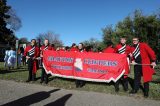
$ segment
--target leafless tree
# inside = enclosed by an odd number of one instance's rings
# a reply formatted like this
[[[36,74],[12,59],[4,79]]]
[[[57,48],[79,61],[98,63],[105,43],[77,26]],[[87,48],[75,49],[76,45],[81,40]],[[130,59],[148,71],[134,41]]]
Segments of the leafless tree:
[[[59,36],[61,35],[56,34],[51,31],[49,31],[45,33],[41,33],[35,38],[39,41],[40,39],[40,43],[43,44],[43,41],[46,39],[48,39],[50,43],[50,44],[54,44],[55,46],[56,47],[64,45],[62,44],[64,43],[60,40]]]
[[[18,30],[22,27],[22,23],[20,19],[17,15],[15,11],[14,9],[13,11],[12,7],[8,12],[7,14],[11,17],[7,19],[6,18],[7,26],[8,27],[10,27],[8,28],[14,31],[17,31]]]

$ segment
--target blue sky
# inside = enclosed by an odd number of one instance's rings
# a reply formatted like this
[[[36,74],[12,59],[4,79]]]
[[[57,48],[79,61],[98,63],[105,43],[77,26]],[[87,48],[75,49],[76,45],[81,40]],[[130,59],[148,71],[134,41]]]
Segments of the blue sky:
[[[102,38],[102,33],[101,29],[105,27],[107,25],[114,25],[118,22],[122,20],[136,9],[140,9],[147,15],[151,14],[160,8],[160,0],[8,0],[8,5],[12,6],[12,7],[20,18],[22,22],[22,27],[18,32],[17,30],[16,34],[18,38],[25,37],[29,38],[27,39],[29,40],[36,37],[38,34],[43,33],[48,31],[52,31],[55,33],[60,35],[60,39],[63,41],[64,45],[65,45],[71,46],[72,42],[78,43],[91,38],[95,38],[99,40],[103,39]]]

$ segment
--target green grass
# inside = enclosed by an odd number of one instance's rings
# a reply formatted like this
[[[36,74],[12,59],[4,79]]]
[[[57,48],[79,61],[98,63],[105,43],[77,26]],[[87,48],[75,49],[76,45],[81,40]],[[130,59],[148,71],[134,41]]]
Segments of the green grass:
[[[75,85],[75,80],[71,79],[69,79],[54,77],[50,76],[49,79],[49,83],[47,85],[43,84],[41,85],[46,86],[52,86],[57,88],[70,89],[86,91],[100,92],[103,93],[118,95],[122,95],[129,96],[129,94],[128,92],[124,92],[122,87],[120,83],[120,89],[119,93],[115,93],[114,87],[112,83],[105,83],[87,82],[86,85],[82,88],[76,88]],[[13,69],[9,71],[7,71],[4,67],[2,62],[0,62],[0,79],[9,80],[13,80],[19,82],[24,82],[26,81],[28,77],[28,73],[27,68],[26,66],[21,67],[17,69]],[[156,73],[153,77],[153,81],[150,84],[150,94],[149,99],[151,99],[160,100],[160,65],[156,67]],[[38,78],[37,81],[31,83],[37,84],[40,84],[40,80],[41,70],[38,70],[37,73],[36,77]],[[134,97],[139,98],[143,98],[143,94],[142,90],[139,90],[138,94]],[[133,78],[133,73],[132,71],[130,77]],[[129,85],[129,89],[131,90],[131,88]],[[131,69],[133,70],[133,66]]]

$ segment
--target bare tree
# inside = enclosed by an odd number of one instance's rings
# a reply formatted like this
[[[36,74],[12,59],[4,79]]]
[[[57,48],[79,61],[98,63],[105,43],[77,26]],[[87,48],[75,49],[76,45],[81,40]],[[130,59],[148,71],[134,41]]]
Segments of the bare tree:
[[[98,49],[100,45],[101,42],[99,41],[95,38],[91,38],[88,40],[86,40],[82,42],[86,47],[89,46],[91,46],[93,49],[93,51],[98,51]]]
[[[13,11],[12,7],[7,13],[10,17],[11,18],[6,19],[7,25],[7,27],[10,27],[8,28],[14,31],[17,31],[18,30],[22,27],[22,23],[20,19],[17,15],[15,11],[14,9]]]
[[[43,41],[46,39],[48,39],[50,43],[55,45],[55,47],[62,46],[63,44],[64,43],[60,40],[59,36],[61,35],[56,34],[51,31],[47,31],[49,32],[39,34],[36,38],[38,40],[40,40],[40,43],[43,44]]]
[[[19,43],[21,44],[25,43],[23,44],[28,43],[28,39],[25,37],[23,37],[19,39]]]

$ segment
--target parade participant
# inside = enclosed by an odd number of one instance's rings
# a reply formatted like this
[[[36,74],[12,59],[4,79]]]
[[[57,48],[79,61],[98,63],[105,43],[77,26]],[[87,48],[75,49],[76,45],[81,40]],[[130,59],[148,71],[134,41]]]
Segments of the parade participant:
[[[115,48],[114,50],[113,43],[112,42],[108,42],[107,45],[107,47],[101,52],[106,53],[115,53]]]
[[[79,51],[75,43],[73,43],[70,49],[70,51],[74,51],[75,52]]]
[[[81,80],[77,80],[75,81],[76,87],[76,88],[80,87],[80,88],[84,86],[85,85],[85,81]],[[79,51],[80,52],[84,52],[84,47],[83,43],[79,43],[78,47]]]
[[[49,45],[49,40],[47,39],[44,40],[44,45],[41,46],[40,51],[40,55],[42,63],[43,63],[43,52],[46,50],[52,50],[53,48],[53,47]],[[44,80],[47,85],[48,81],[48,76],[46,72],[45,71],[44,67],[42,66],[41,80],[40,84],[41,82],[42,84]]]
[[[132,64],[134,64],[134,87],[132,91],[131,90],[130,94],[136,94],[138,91],[140,87],[141,81],[141,76],[143,76],[144,88],[144,97],[148,97],[149,89],[149,83],[152,79],[152,75],[154,74],[154,69],[153,69],[156,65],[155,60],[156,62],[156,56],[153,50],[145,43],[143,43],[139,42],[139,38],[137,37],[135,37],[131,40],[133,40],[133,47],[131,49],[132,55],[131,55],[133,58]]]
[[[86,52],[90,52],[88,53],[93,52],[93,46],[88,46],[85,48]]]
[[[24,56],[26,56],[27,61],[28,65],[29,75],[28,76],[28,80],[25,82],[34,81],[35,81],[36,73],[36,72],[38,68],[38,63],[37,59],[39,55],[39,49],[36,45],[36,41],[37,40],[33,39],[32,38],[31,43],[29,46],[27,46],[24,52]]]
[[[19,46],[17,53],[17,58],[18,66],[21,66],[21,62],[22,56],[21,51]]]
[[[60,47],[60,50],[58,51],[66,51],[64,46]]]
[[[54,44],[51,44],[52,50],[55,51],[56,51],[55,46]]]
[[[116,53],[114,46],[113,48],[113,43],[112,42],[108,42],[107,45],[107,46],[103,51],[103,53]],[[118,92],[119,90],[119,80],[117,80],[114,85],[115,89],[115,92]]]
[[[65,51],[70,51],[69,48],[71,47],[67,46],[65,47]]]
[[[63,46],[59,47],[57,47],[56,51],[65,51],[65,47]]]
[[[126,40],[127,41],[125,36],[121,36],[120,39],[120,43],[117,45],[116,45],[115,49],[116,53],[122,54],[126,54],[127,55],[127,59],[128,65],[126,65],[125,70],[125,72],[123,76],[122,76],[120,80],[121,80],[123,87],[124,91],[128,91],[128,78],[129,70],[130,60],[130,56],[129,55],[131,51],[131,47],[130,46],[126,44]],[[117,90],[119,90],[119,83],[117,83],[118,85],[117,86]]]
[[[10,51],[9,49],[8,56],[9,56],[8,59],[8,67],[10,71],[10,68],[14,68],[16,61],[16,52],[12,46]]]
[[[4,66],[5,68],[8,67],[8,63],[9,53],[8,55],[9,51],[9,47],[7,47],[5,53],[4,62]]]
[[[20,48],[22,59],[23,66],[26,65],[26,57],[24,55],[24,47],[20,47]]]

